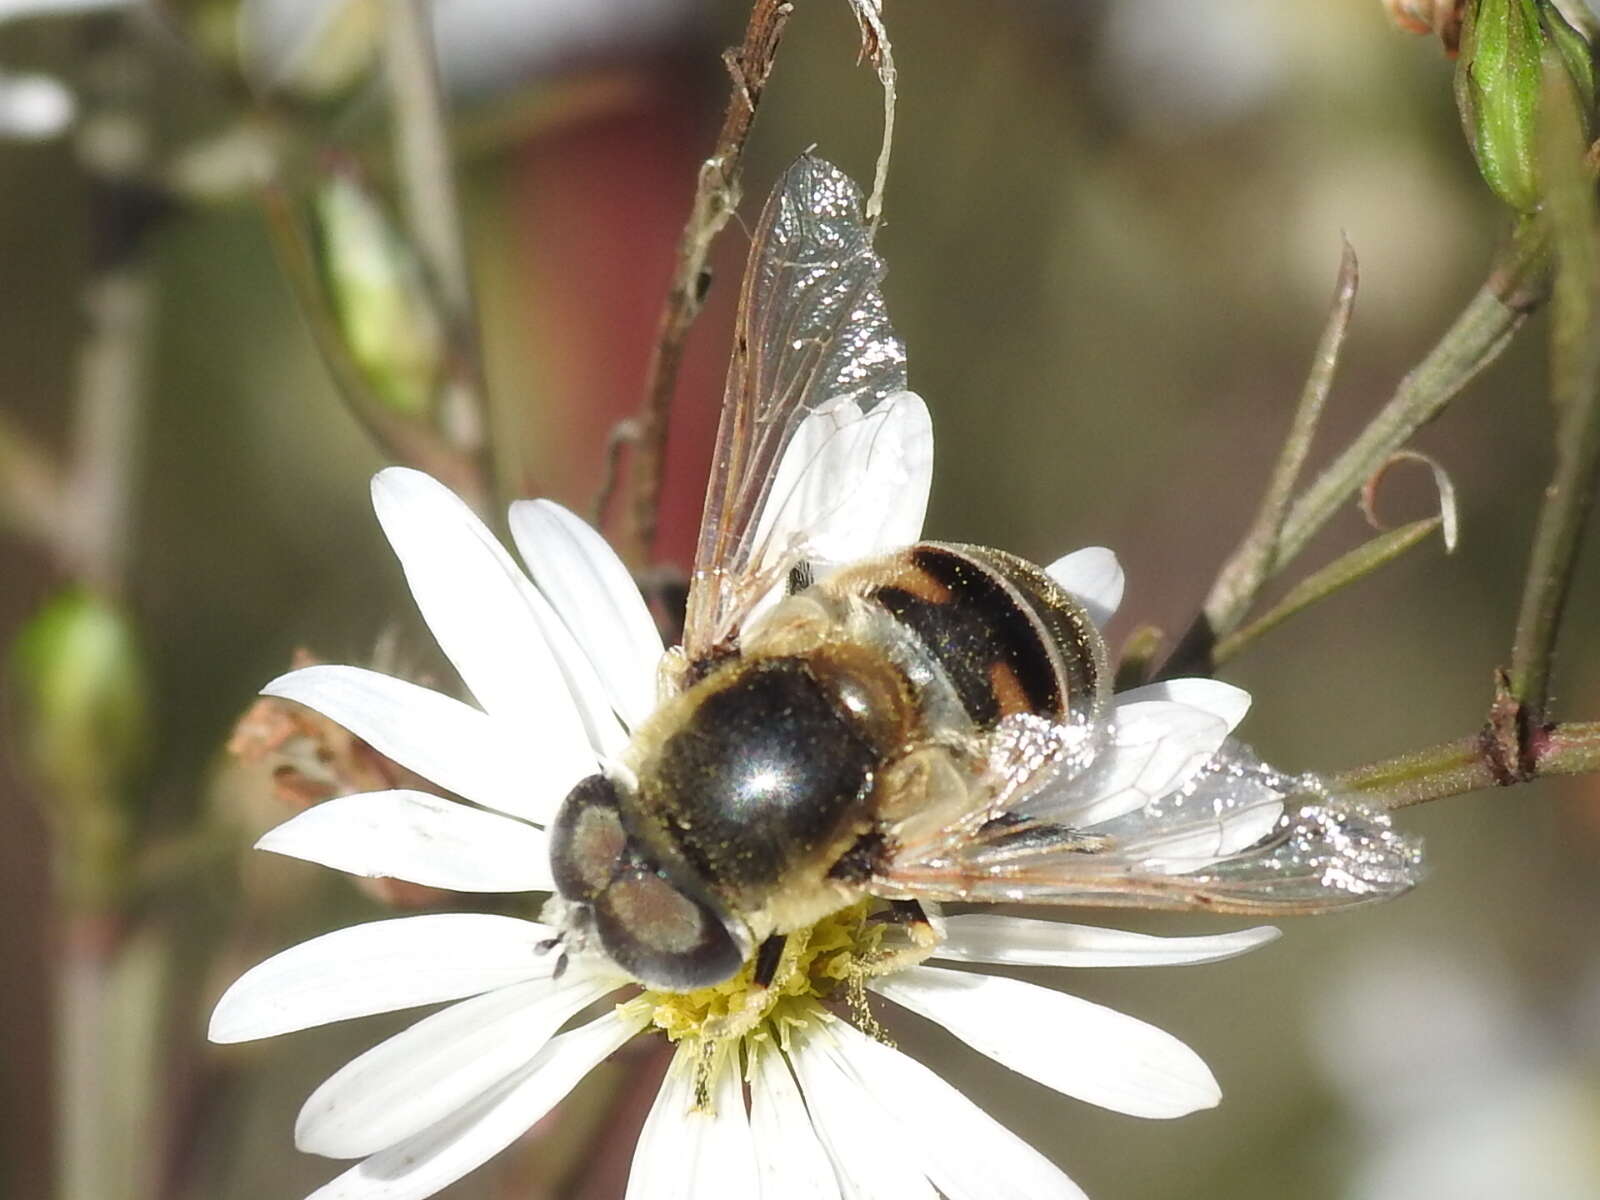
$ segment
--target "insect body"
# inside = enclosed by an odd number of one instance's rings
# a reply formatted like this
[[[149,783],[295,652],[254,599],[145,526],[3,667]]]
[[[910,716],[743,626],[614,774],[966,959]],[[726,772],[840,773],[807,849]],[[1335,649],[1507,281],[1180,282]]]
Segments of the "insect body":
[[[878,284],[882,274],[850,180],[823,161],[805,156],[788,171],[756,230],[689,600],[684,642],[659,708],[635,729],[620,762],[575,787],[552,825],[551,858],[567,931],[649,986],[682,992],[722,982],[775,940],[861,899],[1110,903],[1252,911],[1311,911],[1401,891],[1415,879],[1416,851],[1379,819],[1327,800],[1313,780],[1285,778],[1224,741],[1228,722],[1194,709],[1188,738],[1170,721],[1140,724],[1140,706],[1179,703],[1165,693],[1121,706],[1111,697],[1105,645],[1087,609],[1045,570],[996,549],[914,541],[920,530],[931,444],[925,406],[905,388],[904,353],[888,324]]]
[[[556,825],[557,863],[580,867],[597,888],[575,878],[563,886],[614,960],[648,982],[679,988],[704,986],[734,973],[761,940],[801,928],[869,893],[905,828],[953,825],[985,808],[984,746],[1006,716],[1029,713],[1054,721],[1105,710],[1107,694],[1104,646],[1083,608],[1039,568],[993,549],[925,543],[852,566],[779,603],[745,639],[741,650],[666,705],[634,736],[624,785],[598,777],[580,786]]]

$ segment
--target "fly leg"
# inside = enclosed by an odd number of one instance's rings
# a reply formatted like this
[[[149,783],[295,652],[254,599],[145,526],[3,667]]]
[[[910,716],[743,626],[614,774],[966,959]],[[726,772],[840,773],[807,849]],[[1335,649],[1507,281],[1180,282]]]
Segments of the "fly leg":
[[[932,949],[940,939],[934,923],[920,900],[890,900],[888,909],[876,915],[876,920],[903,930],[913,945]]]
[[[886,927],[882,945],[876,954],[860,963],[865,975],[870,977],[890,973],[922,962],[935,950],[942,939],[942,933],[936,918],[917,900],[890,900],[887,908],[872,915],[868,920]]]
[[[757,952],[752,981],[754,987],[763,990],[770,986],[774,979],[780,964],[787,939],[787,934],[773,934],[763,941]]]

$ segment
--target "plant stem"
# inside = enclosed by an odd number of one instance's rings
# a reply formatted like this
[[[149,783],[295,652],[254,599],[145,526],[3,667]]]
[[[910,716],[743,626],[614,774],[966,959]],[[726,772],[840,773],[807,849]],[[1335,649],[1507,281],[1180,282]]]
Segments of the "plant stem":
[[[875,231],[881,218],[892,149],[897,97],[897,73],[893,58],[892,46],[882,16],[882,0],[849,0],[862,32],[862,55],[871,61],[879,77],[883,96],[883,132],[875,167],[873,188],[865,206],[865,217]]]
[[[648,562],[654,545],[664,471],[669,414],[689,330],[700,313],[710,281],[705,264],[711,247],[739,204],[742,155],[786,25],[794,7],[786,0],[755,0],[741,46],[723,55],[733,83],[713,154],[701,164],[690,214],[678,244],[675,269],[658,323],[658,329],[647,372],[644,402],[634,422],[629,551],[637,566]]]
[[[1437,516],[1416,521],[1373,538],[1301,581],[1267,612],[1241,628],[1217,640],[1211,652],[1211,665],[1221,666],[1255,640],[1292,616],[1395,560],[1440,528],[1444,519]]]
[[[132,263],[97,274],[84,289],[89,331],[80,356],[68,484],[62,496],[68,507],[61,550],[73,576],[111,595],[120,587],[131,542],[130,530],[144,407],[144,365],[152,304],[144,266]]]
[[[1600,772],[1600,722],[1571,722],[1534,730],[1529,734],[1523,770],[1509,774],[1500,762],[1493,731],[1488,727],[1477,735],[1431,746],[1334,775],[1328,781],[1335,791],[1380,793],[1385,808],[1397,809],[1495,787],[1509,786],[1539,778]]]
[[[1528,725],[1542,723],[1547,705],[1552,654],[1574,570],[1580,541],[1593,502],[1600,459],[1600,272],[1600,235],[1591,173],[1581,166],[1585,140],[1565,89],[1550,84],[1548,63],[1544,102],[1550,125],[1544,157],[1548,213],[1554,233],[1557,261],[1551,329],[1551,388],[1557,418],[1555,436],[1556,465],[1540,509],[1515,632],[1508,686],[1511,696],[1523,707]]]
[[[480,461],[485,480],[500,501],[508,500],[517,472],[494,459],[489,403],[473,290],[455,183],[444,97],[440,81],[426,0],[389,0],[387,34],[387,78],[392,109],[397,175],[410,229],[442,306],[455,361],[440,407],[441,427],[453,446]]]
[[[1224,638],[1236,630],[1267,580],[1295,486],[1311,446],[1332,381],[1350,321],[1359,281],[1359,268],[1353,248],[1345,242],[1332,305],[1290,428],[1251,528],[1217,578],[1204,604],[1203,613],[1215,638]]]
[[[56,546],[60,534],[61,512],[65,491],[60,468],[46,449],[0,410],[0,528],[7,528],[45,548]]]
[[[1422,426],[1435,417],[1472,379],[1499,356],[1529,314],[1544,298],[1543,280],[1547,271],[1548,246],[1541,222],[1525,221],[1520,225],[1486,281],[1431,352],[1402,381],[1393,396],[1355,441],[1320,475],[1293,506],[1284,521],[1269,572],[1275,574],[1297,556],[1350,496]]]

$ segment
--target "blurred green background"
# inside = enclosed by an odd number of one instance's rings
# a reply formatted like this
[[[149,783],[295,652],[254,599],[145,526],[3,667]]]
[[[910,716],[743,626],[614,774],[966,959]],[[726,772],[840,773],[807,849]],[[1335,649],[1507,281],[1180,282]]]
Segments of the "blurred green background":
[[[889,303],[939,437],[929,536],[999,545],[1043,561],[1084,543],[1114,546],[1130,576],[1113,643],[1141,622],[1180,632],[1249,519],[1304,377],[1346,235],[1362,259],[1357,314],[1313,468],[1356,432],[1477,287],[1506,221],[1463,144],[1439,43],[1395,31],[1378,0],[924,0],[887,6],[900,80],[898,131],[882,235]],[[136,1087],[137,1060],[159,1064],[131,1127],[128,1171],[79,1196],[286,1197],[309,1192],[337,1168],[292,1152],[292,1118],[304,1094],[353,1053],[404,1022],[366,1021],[236,1048],[204,1044],[205,1014],[239,969],[302,937],[388,910],[333,873],[245,849],[277,819],[267,780],[222,750],[256,690],[303,646],[329,661],[433,660],[366,502],[367,477],[385,460],[340,404],[274,259],[259,207],[249,196],[179,206],[151,228],[138,254],[152,303],[119,594],[143,647],[150,732],[114,796],[148,886],[86,931],[52,891],[52,839],[23,697],[12,687],[1,764],[0,1196],[54,1195],[53,1043],[69,1019],[56,995],[85,938],[152,940],[148,963],[125,951],[107,1003],[150,1006],[150,1047],[108,1053],[92,1092]],[[1110,1115],[1046,1092],[917,1027],[899,1034],[1102,1199],[1600,1196],[1600,788],[1582,778],[1445,801],[1399,818],[1428,841],[1432,876],[1392,906],[1289,924],[1282,942],[1226,965],[1074,975],[1073,990],[1171,1030],[1202,1053],[1225,1088],[1222,1107],[1167,1125]],[[520,41],[444,39],[462,122],[461,181],[501,444],[520,460],[530,489],[584,508],[597,488],[606,431],[635,407],[676,238],[726,90],[717,51],[740,35],[745,5],[576,0],[526,5]],[[1506,356],[1418,440],[1457,480],[1464,536],[1451,558],[1435,543],[1266,637],[1223,673],[1257,698],[1243,733],[1270,760],[1295,769],[1339,769],[1475,730],[1508,647],[1534,509],[1551,465],[1543,318],[1535,317]],[[121,13],[11,19],[0,3],[0,70],[52,72],[79,93],[85,120],[54,140],[0,142],[0,411],[53,453],[69,449],[85,290],[110,217],[83,161],[120,130],[91,119],[94,96],[131,96],[149,156],[164,161],[231,127],[241,110],[225,75],[154,20]],[[878,146],[880,97],[846,4],[799,5],[748,152],[746,221],[783,165],[809,145],[866,179]],[[674,427],[663,551],[682,566],[691,544],[746,236],[735,224],[721,242],[711,302],[693,336]],[[618,1194],[614,1175],[571,1168],[617,1086],[648,1095],[647,1064],[626,1064],[580,1089],[572,1115],[443,1194],[454,1198]],[[1555,686],[1559,714],[1600,718],[1600,561],[1590,552],[1575,589]],[[61,565],[19,530],[0,526],[0,628],[9,644],[66,583]],[[360,78],[301,122],[338,140],[382,135],[382,110]],[[1423,471],[1386,483],[1381,507],[1396,522],[1433,503]],[[1365,536],[1354,506],[1318,540],[1296,575]],[[1133,916],[1137,928],[1194,933],[1225,922]],[[613,1134],[597,1154],[625,1167],[630,1141]]]

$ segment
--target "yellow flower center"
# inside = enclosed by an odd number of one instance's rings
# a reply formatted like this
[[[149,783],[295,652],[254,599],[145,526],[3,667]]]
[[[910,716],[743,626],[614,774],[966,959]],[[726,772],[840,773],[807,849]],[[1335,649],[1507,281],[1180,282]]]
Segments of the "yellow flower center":
[[[754,982],[755,961],[747,962],[735,977],[713,986],[684,993],[648,990],[621,1006],[629,1015],[643,1016],[673,1042],[689,1042],[709,1059],[721,1045],[745,1036],[770,1037],[786,1048],[791,1030],[814,1020],[823,1003],[844,994],[859,1016],[865,1013],[864,984],[886,957],[883,945],[886,925],[871,918],[879,903],[868,899],[826,917],[809,928],[788,934],[773,981],[763,988]]]

